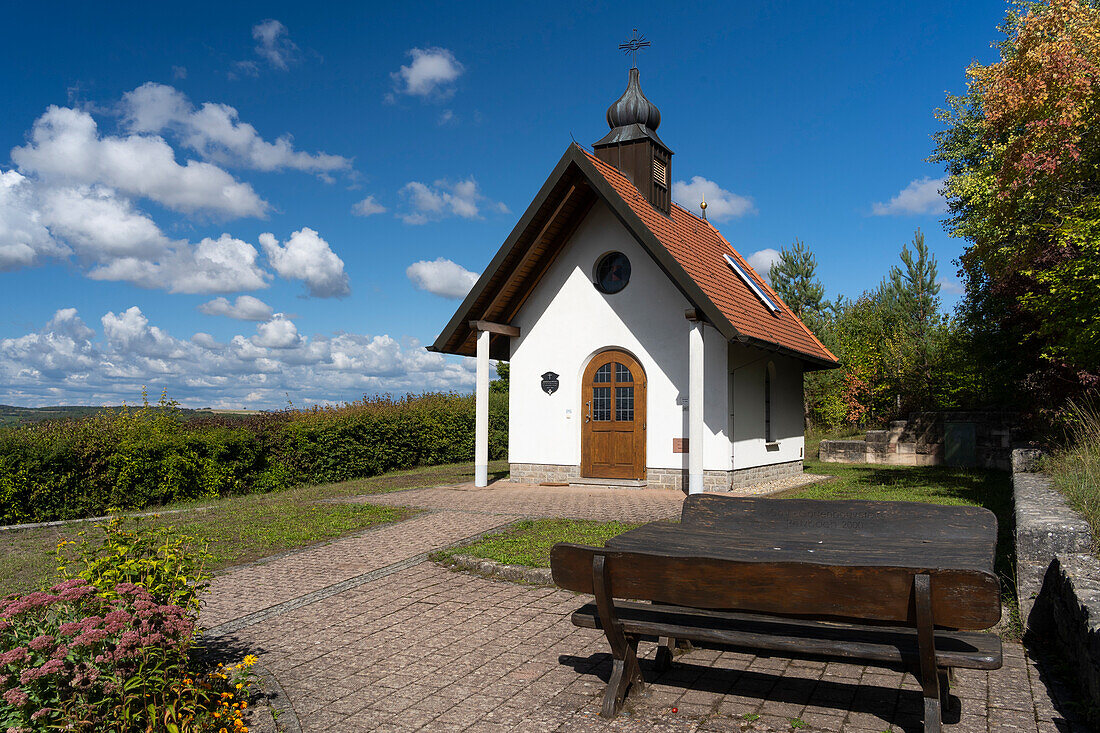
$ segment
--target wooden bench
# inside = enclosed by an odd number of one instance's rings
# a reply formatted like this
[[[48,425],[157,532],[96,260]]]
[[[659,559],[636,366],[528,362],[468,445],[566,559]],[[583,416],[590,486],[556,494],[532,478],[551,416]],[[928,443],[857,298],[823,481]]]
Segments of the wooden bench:
[[[551,549],[551,569],[557,586],[596,597],[571,615],[574,625],[604,630],[613,656],[612,675],[603,699],[602,716],[615,717],[629,690],[645,688],[636,652],[640,639],[659,640],[658,667],[667,664],[676,639],[744,651],[796,657],[822,657],[906,667],[915,673],[923,689],[925,731],[941,731],[941,706],[947,699],[951,668],[996,669],[1002,665],[1001,643],[996,635],[976,631],[993,626],[1000,618],[999,582],[992,569],[997,530],[995,516],[983,509],[910,503],[748,499],[696,494],[685,499],[681,524],[654,522],[613,539],[605,549],[562,543]]]

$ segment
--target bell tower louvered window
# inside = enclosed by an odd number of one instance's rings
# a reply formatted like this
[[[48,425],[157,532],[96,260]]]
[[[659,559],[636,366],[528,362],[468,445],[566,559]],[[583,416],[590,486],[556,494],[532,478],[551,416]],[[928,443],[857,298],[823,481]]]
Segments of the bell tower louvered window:
[[[667,170],[664,162],[655,158],[652,162],[653,179],[656,184],[667,189]]]

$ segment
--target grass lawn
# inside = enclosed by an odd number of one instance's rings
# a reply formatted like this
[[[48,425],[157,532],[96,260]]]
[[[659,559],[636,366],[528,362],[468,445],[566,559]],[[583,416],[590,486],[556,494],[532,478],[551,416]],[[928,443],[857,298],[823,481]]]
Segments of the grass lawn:
[[[1008,472],[979,469],[968,469],[943,466],[921,467],[826,463],[814,460],[805,460],[805,470],[810,473],[834,476],[833,480],[793,490],[775,498],[845,499],[911,501],[953,505],[972,505],[986,508],[996,515],[998,522],[998,542],[995,569],[1001,579],[1003,603],[1015,614],[1017,607],[1016,600],[1014,518],[1011,477]],[[1010,626],[1018,630],[1018,620],[1013,616]]]
[[[640,526],[636,524],[564,519],[522,520],[503,532],[486,536],[476,543],[435,553],[432,559],[443,560],[458,553],[508,564],[542,568],[550,566],[550,548],[559,541],[598,546],[603,546],[606,540]]]
[[[251,561],[273,554],[330,540],[380,524],[402,520],[413,514],[413,510],[367,504],[347,504],[323,501],[344,497],[466,482],[473,480],[473,463],[420,468],[334,484],[295,487],[286,491],[233,497],[209,501],[202,505],[176,505],[162,509],[182,509],[178,512],[142,520],[152,524],[169,525],[209,543],[210,552],[215,556],[215,569]],[[90,540],[101,534],[91,523],[80,522],[61,526],[0,532],[0,598],[10,593],[33,590],[48,581],[55,568],[53,553],[60,539],[75,540],[80,531],[87,530]],[[490,477],[507,475],[507,463],[490,463]]]

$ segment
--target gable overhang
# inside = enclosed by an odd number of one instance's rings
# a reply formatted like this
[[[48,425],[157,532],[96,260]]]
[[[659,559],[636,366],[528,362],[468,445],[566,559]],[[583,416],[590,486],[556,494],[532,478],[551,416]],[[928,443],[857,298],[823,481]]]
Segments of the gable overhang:
[[[803,360],[811,370],[836,367],[837,363],[740,333],[592,163],[583,149],[574,143],[567,150],[499,250],[428,351],[470,356],[476,353],[476,333],[470,322],[483,321],[509,324],[595,202],[599,201],[606,205],[672,282],[694,309],[728,341],[735,341]],[[505,360],[510,358],[508,337],[493,333],[490,338],[490,357]]]

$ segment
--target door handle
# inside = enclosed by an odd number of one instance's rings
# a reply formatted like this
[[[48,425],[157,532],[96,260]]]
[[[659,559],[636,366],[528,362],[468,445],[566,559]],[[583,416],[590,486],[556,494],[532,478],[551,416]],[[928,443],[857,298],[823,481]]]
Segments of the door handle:
[[[591,401],[586,402],[587,413],[585,417],[585,424],[589,423],[591,420]]]

